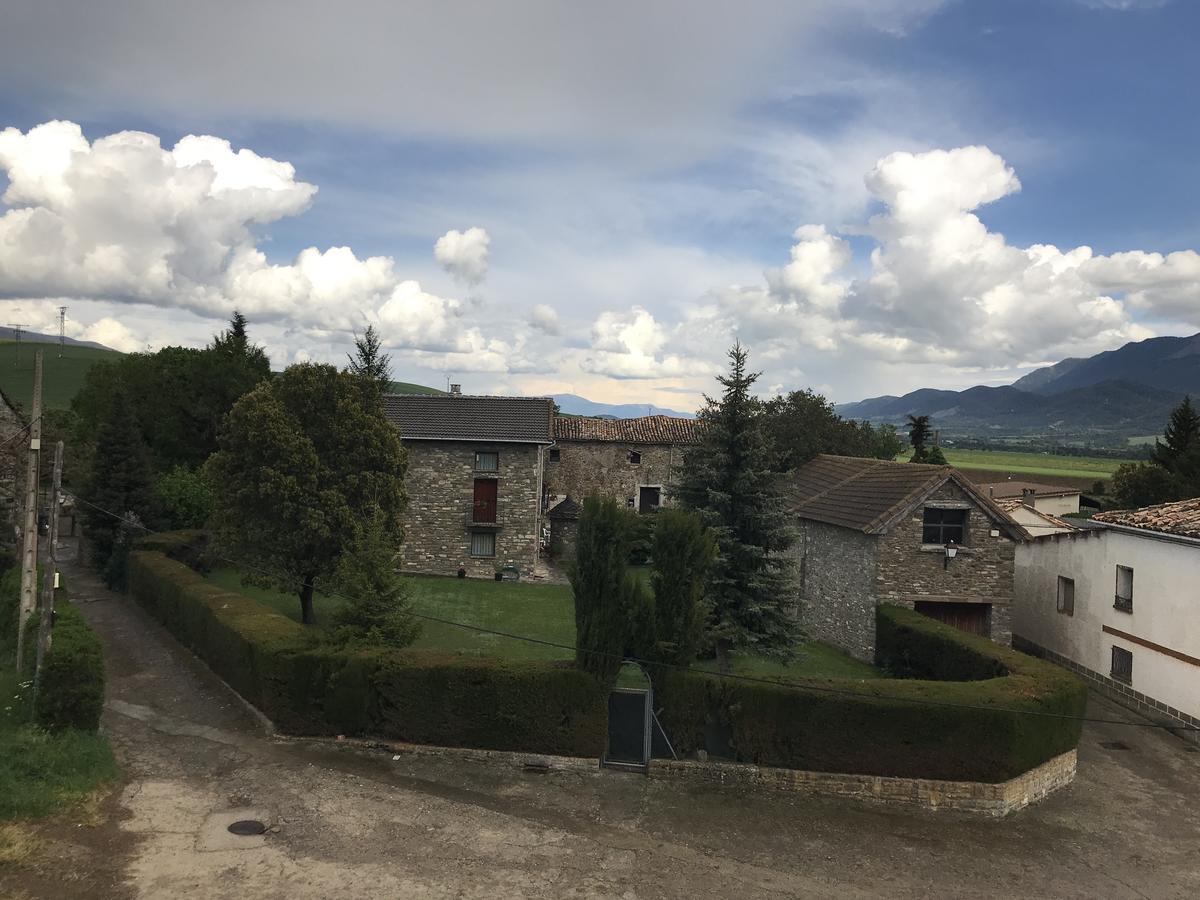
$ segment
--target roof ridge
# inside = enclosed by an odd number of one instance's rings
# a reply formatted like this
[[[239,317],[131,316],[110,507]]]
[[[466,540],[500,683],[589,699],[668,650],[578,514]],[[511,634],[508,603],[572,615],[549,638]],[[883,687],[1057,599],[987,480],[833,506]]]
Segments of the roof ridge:
[[[858,470],[848,477],[831,485],[826,489],[815,494],[801,502],[797,507],[798,509],[828,494],[834,490],[846,485],[876,468],[876,463],[884,461],[871,458],[841,456],[832,454],[818,454],[814,459],[821,458],[842,459],[858,461],[868,460],[872,464]]]

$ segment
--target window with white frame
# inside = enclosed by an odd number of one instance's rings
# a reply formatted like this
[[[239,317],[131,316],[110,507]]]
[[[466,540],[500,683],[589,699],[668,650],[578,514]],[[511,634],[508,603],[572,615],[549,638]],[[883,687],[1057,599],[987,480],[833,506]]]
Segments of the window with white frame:
[[[1119,565],[1116,568],[1116,583],[1114,607],[1121,612],[1133,613],[1133,568]]]
[[[1057,612],[1073,617],[1074,609],[1075,587],[1074,579],[1068,578],[1060,575],[1057,580]]]

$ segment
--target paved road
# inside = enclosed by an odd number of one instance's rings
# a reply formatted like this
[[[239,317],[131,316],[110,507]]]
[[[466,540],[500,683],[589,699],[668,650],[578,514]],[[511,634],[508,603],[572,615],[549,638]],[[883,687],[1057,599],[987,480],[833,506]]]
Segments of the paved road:
[[[1154,730],[1088,725],[1080,750],[1079,778],[1072,787],[1006,820],[666,783],[615,773],[528,774],[498,765],[363,752],[326,745],[275,741],[223,685],[127,599],[106,591],[87,571],[73,564],[66,567],[75,600],[105,643],[110,693],[104,721],[128,780],[88,823],[60,822],[43,835],[49,843],[40,867],[0,881],[0,896],[113,898],[576,897],[1200,897],[1200,755],[1176,738]],[[260,817],[279,825],[262,838],[231,838],[224,827],[236,817]],[[1128,715],[1098,699],[1091,712],[1107,717]],[[1110,741],[1122,741],[1128,750],[1104,749]]]

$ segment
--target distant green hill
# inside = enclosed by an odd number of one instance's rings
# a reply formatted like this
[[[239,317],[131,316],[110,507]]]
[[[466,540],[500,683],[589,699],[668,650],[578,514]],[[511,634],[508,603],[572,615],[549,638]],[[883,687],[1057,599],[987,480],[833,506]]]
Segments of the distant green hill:
[[[115,351],[68,345],[63,350],[63,357],[58,357],[58,344],[26,342],[20,343],[18,360],[16,342],[0,340],[0,389],[27,413],[31,407],[35,349],[43,350],[43,403],[46,409],[68,409],[71,401],[82,385],[89,369],[97,362],[119,358],[121,354]]]
[[[391,393],[400,394],[444,394],[445,391],[430,387],[406,382],[397,382],[393,381],[391,384]]]

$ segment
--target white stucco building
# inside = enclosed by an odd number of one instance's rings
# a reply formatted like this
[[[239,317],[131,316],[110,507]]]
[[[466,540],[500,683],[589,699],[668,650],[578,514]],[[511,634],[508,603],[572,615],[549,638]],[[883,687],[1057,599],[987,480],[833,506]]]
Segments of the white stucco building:
[[[1200,502],[1199,498],[1137,510],[1105,512],[1092,519],[1093,527],[1039,537],[1017,547],[1015,597],[1013,613],[1014,646],[1042,655],[1082,674],[1092,686],[1153,717],[1200,727]]]
[[[1016,480],[1011,479],[1003,482],[983,483],[977,485],[979,490],[995,501],[1000,502],[1015,500],[1029,507],[1052,516],[1063,516],[1080,512],[1081,492],[1078,488],[1066,486]]]

